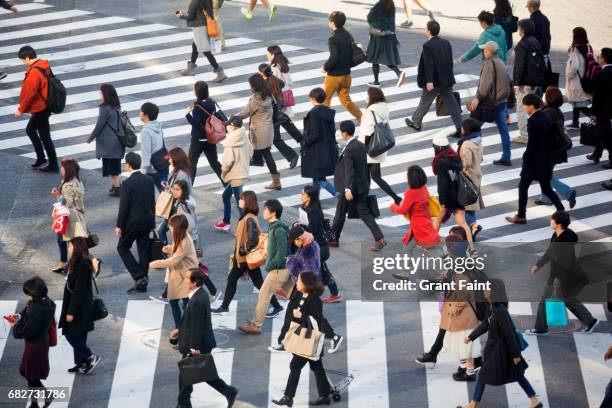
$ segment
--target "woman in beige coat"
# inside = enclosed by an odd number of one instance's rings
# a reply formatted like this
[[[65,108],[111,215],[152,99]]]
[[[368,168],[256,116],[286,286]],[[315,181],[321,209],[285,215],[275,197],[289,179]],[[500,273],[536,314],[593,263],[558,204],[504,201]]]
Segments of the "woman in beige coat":
[[[479,232],[482,231],[482,226],[478,224],[476,212],[485,208],[482,196],[481,190],[482,172],[480,167],[483,160],[483,149],[481,133],[481,123],[475,119],[469,118],[463,121],[460,128],[462,136],[458,143],[458,151],[463,164],[463,171],[475,184],[478,188],[478,200],[473,204],[465,207],[465,216],[467,224],[471,227],[472,237],[474,241]]]
[[[592,95],[585,92],[581,82],[580,77],[584,77],[587,68],[585,57],[590,53],[594,53],[592,48],[589,44],[586,30],[582,27],[577,27],[573,29],[573,39],[572,44],[568,51],[568,60],[566,64],[566,85],[565,90],[568,101],[573,105],[573,118],[572,123],[568,128],[575,129],[580,129],[579,117],[581,112],[590,117],[590,110],[588,107],[591,103]],[[596,62],[598,57],[594,55]]]
[[[70,212],[65,235],[58,234],[57,239],[58,245],[60,252],[60,261],[56,267],[51,271],[55,273],[65,273],[65,266],[68,259],[67,242],[76,237],[82,237],[87,238],[89,235],[86,224],[84,202],[84,186],[79,177],[80,167],[74,158],[66,158],[61,161],[60,172],[62,179],[59,188],[52,188],[51,193],[58,201],[63,202]],[[93,258],[93,264],[97,275],[100,260]]]
[[[252,94],[245,108],[237,116],[243,119],[249,118],[250,122],[249,127],[249,139],[254,149],[253,164],[263,166],[264,160],[272,177],[272,183],[267,188],[279,190],[281,188],[280,179],[280,175],[277,170],[276,165],[271,152],[274,136],[272,97],[264,79],[258,74],[254,74],[249,77],[249,82]]]
[[[186,308],[188,301],[188,290],[184,283],[184,276],[189,269],[198,267],[198,260],[194,243],[188,233],[189,224],[187,219],[184,215],[178,214],[171,217],[169,221],[169,227],[173,236],[172,244],[164,247],[163,252],[171,255],[168,259],[154,261],[149,264],[149,268],[159,269],[166,268],[167,294],[171,308],[175,324],[175,329],[179,327],[182,315],[182,311],[178,301],[182,299],[182,309]]]

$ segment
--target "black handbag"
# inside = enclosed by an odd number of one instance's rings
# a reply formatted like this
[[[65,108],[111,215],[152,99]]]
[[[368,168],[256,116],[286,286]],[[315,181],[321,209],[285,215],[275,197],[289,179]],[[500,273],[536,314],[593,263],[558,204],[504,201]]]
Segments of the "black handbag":
[[[151,155],[150,163],[153,168],[159,172],[162,172],[169,169],[169,153],[165,146],[165,142],[163,142],[162,147],[157,151]],[[162,138],[163,141],[163,135]]]
[[[263,167],[264,165],[264,160],[262,155],[260,151],[255,150],[251,158],[250,162],[250,166]]]
[[[552,67],[550,61],[550,59],[547,59],[546,69],[544,79],[543,87],[543,91],[544,91],[550,86],[559,87],[560,75],[560,73],[554,72],[552,71]]]
[[[368,155],[371,157],[376,157],[386,152],[395,146],[395,138],[389,124],[385,122],[381,123],[377,121],[375,113],[372,110],[372,114],[375,122],[374,131],[369,140],[368,147]]]
[[[488,99],[479,102],[475,110],[471,112],[470,117],[478,120],[481,122],[489,122],[491,123],[496,121],[496,107],[495,103],[497,99],[497,74],[495,64],[493,61],[493,66],[494,70],[493,75],[493,89],[492,102]],[[482,76],[482,69],[481,74]]]
[[[96,293],[93,300],[92,317],[94,321],[97,321],[103,319],[109,315],[108,311],[103,300],[99,296],[99,292],[95,278],[94,278],[92,274],[92,279]]]
[[[214,359],[211,353],[207,353],[194,356],[189,355],[178,362],[179,372],[179,381],[183,384],[188,386],[200,383],[214,380],[219,378]]]
[[[150,254],[151,261],[161,260],[166,258],[165,254],[163,252],[163,248],[165,244],[162,240],[158,237],[156,232],[153,232],[153,236],[151,239],[151,256]]]
[[[367,206],[371,214],[375,218],[379,218],[380,214],[376,195],[367,195]],[[350,202],[348,214],[348,219],[355,219],[360,218],[356,208],[355,203],[355,199]]]
[[[89,250],[90,249],[96,247],[99,243],[99,238],[97,234],[89,234],[87,238],[86,239],[86,244]]]
[[[352,36],[351,39],[352,47],[351,68],[355,67],[359,65],[367,60],[366,52],[360,43],[356,42]]]
[[[478,201],[478,188],[470,178],[461,170],[458,174],[458,182],[457,201],[461,206],[465,207],[473,204]]]
[[[449,110],[441,95],[436,96],[436,115],[439,116],[450,116]],[[453,92],[453,95],[456,100],[459,107],[461,107],[461,102],[460,93],[458,92]]]
[[[580,144],[582,145],[596,147],[601,146],[601,139],[599,130],[594,122],[587,123],[582,123],[580,127]]]

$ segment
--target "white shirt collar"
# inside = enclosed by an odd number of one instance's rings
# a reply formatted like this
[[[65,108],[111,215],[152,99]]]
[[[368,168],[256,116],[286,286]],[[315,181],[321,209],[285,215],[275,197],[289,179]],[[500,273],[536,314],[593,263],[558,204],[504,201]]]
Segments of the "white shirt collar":
[[[197,288],[189,292],[188,295],[189,299],[191,299],[197,290],[201,288],[199,287],[197,287]]]
[[[128,173],[128,179],[133,173],[137,172],[141,172],[141,170],[140,169],[137,169],[133,170],[129,172]]]

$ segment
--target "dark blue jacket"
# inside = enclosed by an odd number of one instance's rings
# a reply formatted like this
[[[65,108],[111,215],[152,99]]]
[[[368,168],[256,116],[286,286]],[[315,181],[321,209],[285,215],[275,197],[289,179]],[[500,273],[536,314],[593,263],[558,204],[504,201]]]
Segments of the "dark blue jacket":
[[[202,108],[207,111],[211,113],[216,113],[216,105],[214,100],[208,98],[204,100],[194,103],[192,113],[188,113],[186,116],[187,121],[192,125],[191,134],[192,140],[197,140],[202,141],[206,140],[206,136],[203,129],[203,125],[208,118],[208,114],[201,109]]]
[[[550,21],[539,9],[530,15],[530,19],[532,20],[535,26],[535,32],[534,34],[540,43],[542,47],[544,55],[548,55],[550,52],[551,39],[550,26]]]

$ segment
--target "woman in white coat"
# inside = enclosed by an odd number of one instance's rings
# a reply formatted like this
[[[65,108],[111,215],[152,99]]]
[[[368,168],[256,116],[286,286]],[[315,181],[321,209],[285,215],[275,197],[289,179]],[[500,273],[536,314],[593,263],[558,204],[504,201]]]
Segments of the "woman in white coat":
[[[580,129],[579,118],[581,112],[590,117],[590,110],[588,107],[591,103],[592,95],[586,92],[583,88],[580,78],[583,77],[587,68],[585,58],[589,52],[593,54],[593,49],[589,44],[586,30],[582,27],[577,27],[573,29],[573,39],[572,44],[568,51],[568,60],[566,64],[566,85],[565,90],[568,101],[572,104],[573,110],[573,120],[570,129]]]
[[[359,141],[367,145],[374,131],[376,122],[381,123],[389,123],[389,111],[385,96],[380,88],[373,87],[369,87],[367,93],[367,105],[366,112],[363,114],[358,137]],[[386,160],[387,152],[375,157],[367,156],[367,160],[370,177],[382,190],[394,200],[395,204],[400,204],[402,200],[392,189],[386,181],[382,178],[381,171],[381,163]]]

